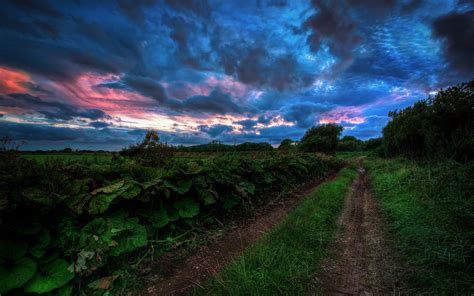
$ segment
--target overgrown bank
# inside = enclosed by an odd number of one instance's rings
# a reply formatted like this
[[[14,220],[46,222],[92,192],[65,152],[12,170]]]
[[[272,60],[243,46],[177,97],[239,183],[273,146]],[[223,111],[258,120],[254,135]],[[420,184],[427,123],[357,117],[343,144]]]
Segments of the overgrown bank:
[[[4,154],[0,160],[0,212],[2,219],[0,226],[1,235],[0,262],[0,293],[48,292],[69,294],[102,295],[106,290],[125,291],[130,270],[123,270],[120,264],[135,266],[141,260],[131,260],[129,254],[141,253],[145,256],[152,249],[161,252],[172,246],[178,237],[195,234],[199,228],[214,224],[217,218],[238,215],[250,210],[268,198],[315,178],[327,176],[342,164],[333,158],[322,158],[312,154],[288,154],[259,159],[245,156],[223,157],[185,162],[173,161],[162,168],[146,167],[126,159],[118,159],[106,164],[84,165],[80,163],[66,164],[48,161],[39,163]]]
[[[312,280],[312,277],[320,259],[326,254],[326,246],[331,239],[336,225],[336,221],[342,208],[351,183],[357,174],[354,168],[348,168],[343,170],[337,178],[321,185],[279,225],[248,250],[239,258],[226,268],[203,289],[196,290],[194,294],[203,295],[299,295],[304,294]]]
[[[422,165],[400,159],[385,160],[378,158],[368,158],[365,162],[370,174],[374,191],[388,217],[392,247],[397,250],[405,261],[407,269],[405,276],[409,289],[406,293],[416,295],[422,294],[431,295],[470,295],[474,293],[474,163],[461,164],[448,160],[441,162]]]

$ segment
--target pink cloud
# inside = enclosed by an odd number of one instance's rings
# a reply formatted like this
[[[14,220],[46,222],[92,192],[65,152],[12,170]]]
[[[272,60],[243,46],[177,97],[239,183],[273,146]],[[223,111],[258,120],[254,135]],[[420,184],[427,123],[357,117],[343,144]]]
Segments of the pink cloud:
[[[342,123],[342,122],[354,124],[360,124],[365,122],[365,118],[360,114],[365,108],[361,106],[355,107],[357,106],[341,106],[343,107],[338,107],[322,115],[321,119],[319,121],[320,124],[335,123]]]
[[[27,88],[24,85],[25,82],[29,82],[31,80],[30,76],[26,73],[18,70],[2,67],[0,67],[0,94],[19,93],[23,93],[27,92]]]

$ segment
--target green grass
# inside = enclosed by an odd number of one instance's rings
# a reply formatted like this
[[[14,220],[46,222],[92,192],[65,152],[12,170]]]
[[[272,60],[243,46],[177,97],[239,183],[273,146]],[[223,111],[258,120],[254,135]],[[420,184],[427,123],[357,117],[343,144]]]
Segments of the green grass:
[[[250,248],[240,257],[233,262],[206,285],[204,289],[194,290],[194,294],[229,295],[296,295],[303,294],[312,280],[320,259],[327,254],[326,247],[333,235],[336,225],[336,221],[343,206],[344,200],[350,186],[357,174],[353,168],[347,168],[342,170],[337,178],[321,185],[279,225]]]
[[[474,200],[473,165],[463,165],[450,162],[446,162],[421,166],[404,160],[384,160],[376,158],[370,158],[365,161],[372,179],[374,191],[388,217],[391,242],[392,247],[397,250],[407,268],[406,279],[408,286],[408,294],[419,295],[474,295],[474,230],[472,222],[474,222]]]
[[[39,163],[43,163],[51,160],[56,161],[58,160],[67,163],[77,162],[86,163],[104,163],[108,162],[112,159],[112,155],[108,154],[100,154],[78,153],[58,153],[34,154],[30,154],[22,153],[21,156],[23,158],[37,161]]]

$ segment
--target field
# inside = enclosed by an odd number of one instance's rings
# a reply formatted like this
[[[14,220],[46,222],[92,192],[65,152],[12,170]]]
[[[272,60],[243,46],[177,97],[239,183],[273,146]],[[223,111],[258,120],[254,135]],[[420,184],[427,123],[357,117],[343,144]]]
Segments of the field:
[[[107,163],[112,159],[112,155],[109,153],[37,153],[39,154],[22,153],[21,156],[26,159],[33,160],[39,163],[43,163],[47,161],[58,161],[66,163],[70,163],[75,162],[89,164],[96,163]]]

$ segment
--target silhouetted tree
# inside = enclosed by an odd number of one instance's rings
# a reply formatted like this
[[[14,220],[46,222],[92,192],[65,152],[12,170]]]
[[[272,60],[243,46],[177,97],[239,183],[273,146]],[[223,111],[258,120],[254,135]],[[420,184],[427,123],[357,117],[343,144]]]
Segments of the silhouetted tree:
[[[279,150],[283,151],[287,151],[291,149],[292,147],[293,141],[290,139],[286,139],[282,140],[278,148]]]
[[[300,141],[299,147],[301,151],[306,152],[321,152],[329,154],[334,154],[338,145],[339,137],[343,129],[341,126],[331,123],[316,126],[308,129],[303,137]]]

